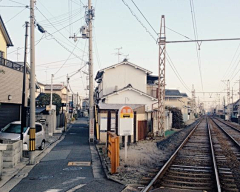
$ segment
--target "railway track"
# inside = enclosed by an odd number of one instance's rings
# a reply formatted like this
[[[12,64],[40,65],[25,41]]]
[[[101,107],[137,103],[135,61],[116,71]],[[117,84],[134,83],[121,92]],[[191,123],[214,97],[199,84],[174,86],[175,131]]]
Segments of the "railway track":
[[[212,150],[211,145],[211,140],[209,132],[207,128],[208,124],[206,119],[203,119],[190,133],[187,137],[155,177],[143,191],[149,191],[154,188],[171,188],[180,190],[198,190],[213,191],[217,191],[218,187],[218,177],[216,176],[217,172],[214,168],[214,159]]]
[[[237,144],[240,148],[240,131],[239,129],[235,127],[230,125],[231,124],[226,123],[215,118],[212,118],[212,119],[220,129],[222,129],[230,138],[236,142],[236,146]]]
[[[228,125],[221,124],[215,120],[211,120],[203,119],[191,132],[158,173],[145,189],[141,191],[146,192],[155,189],[154,191],[178,191],[189,190],[194,191],[198,190],[203,191],[240,191],[240,148],[236,141],[238,136],[235,129],[231,128],[235,131],[231,131],[230,128],[221,128]],[[236,135],[232,136],[229,136],[230,133]]]

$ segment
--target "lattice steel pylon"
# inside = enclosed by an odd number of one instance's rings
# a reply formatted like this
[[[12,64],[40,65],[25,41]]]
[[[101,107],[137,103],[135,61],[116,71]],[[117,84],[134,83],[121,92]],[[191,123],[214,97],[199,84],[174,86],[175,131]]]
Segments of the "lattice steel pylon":
[[[157,117],[158,121],[158,136],[164,136],[165,138],[165,122],[164,124],[165,118],[165,74],[166,48],[166,44],[165,17],[163,14],[161,18],[160,31],[160,36],[158,40],[159,48],[159,67],[158,86],[158,113]]]

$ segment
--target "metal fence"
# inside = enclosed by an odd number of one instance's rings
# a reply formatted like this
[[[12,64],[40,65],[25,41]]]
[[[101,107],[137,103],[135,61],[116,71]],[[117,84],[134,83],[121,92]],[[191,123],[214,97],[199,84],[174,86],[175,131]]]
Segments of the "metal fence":
[[[11,68],[18,71],[23,72],[24,68],[24,66],[18,63],[8,60],[4,58],[0,57],[0,65],[10,68]],[[29,67],[27,64],[27,73],[31,72],[29,71]]]

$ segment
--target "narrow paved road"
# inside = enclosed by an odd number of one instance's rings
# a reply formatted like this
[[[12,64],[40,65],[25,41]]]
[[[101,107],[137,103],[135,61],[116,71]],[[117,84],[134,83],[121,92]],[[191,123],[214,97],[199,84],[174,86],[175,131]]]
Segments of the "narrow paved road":
[[[71,192],[76,191],[92,191],[90,192],[98,191],[96,192],[105,191],[115,191],[117,192],[122,190],[124,186],[115,182],[106,179],[104,174],[96,152],[91,155],[91,152],[88,140],[88,135],[89,131],[86,123],[86,119],[81,119],[76,121],[67,133],[64,139],[54,147],[52,151],[45,156],[29,173],[22,181],[11,190],[13,192],[54,192],[67,191]],[[71,162],[77,162],[79,165],[67,165],[73,163]],[[90,147],[94,149],[96,147],[92,146]],[[81,163],[86,164],[84,167]],[[92,159],[93,163],[91,165]]]

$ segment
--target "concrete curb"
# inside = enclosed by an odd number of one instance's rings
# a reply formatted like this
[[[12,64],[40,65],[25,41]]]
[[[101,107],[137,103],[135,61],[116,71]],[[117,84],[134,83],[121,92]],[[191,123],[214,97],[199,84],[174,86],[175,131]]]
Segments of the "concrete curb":
[[[127,185],[119,181],[112,178],[111,177],[108,171],[108,169],[105,162],[106,162],[105,158],[101,155],[96,145],[95,146],[97,151],[102,165],[104,172],[108,180],[109,179],[110,180],[118,183],[125,186],[126,189]]]

